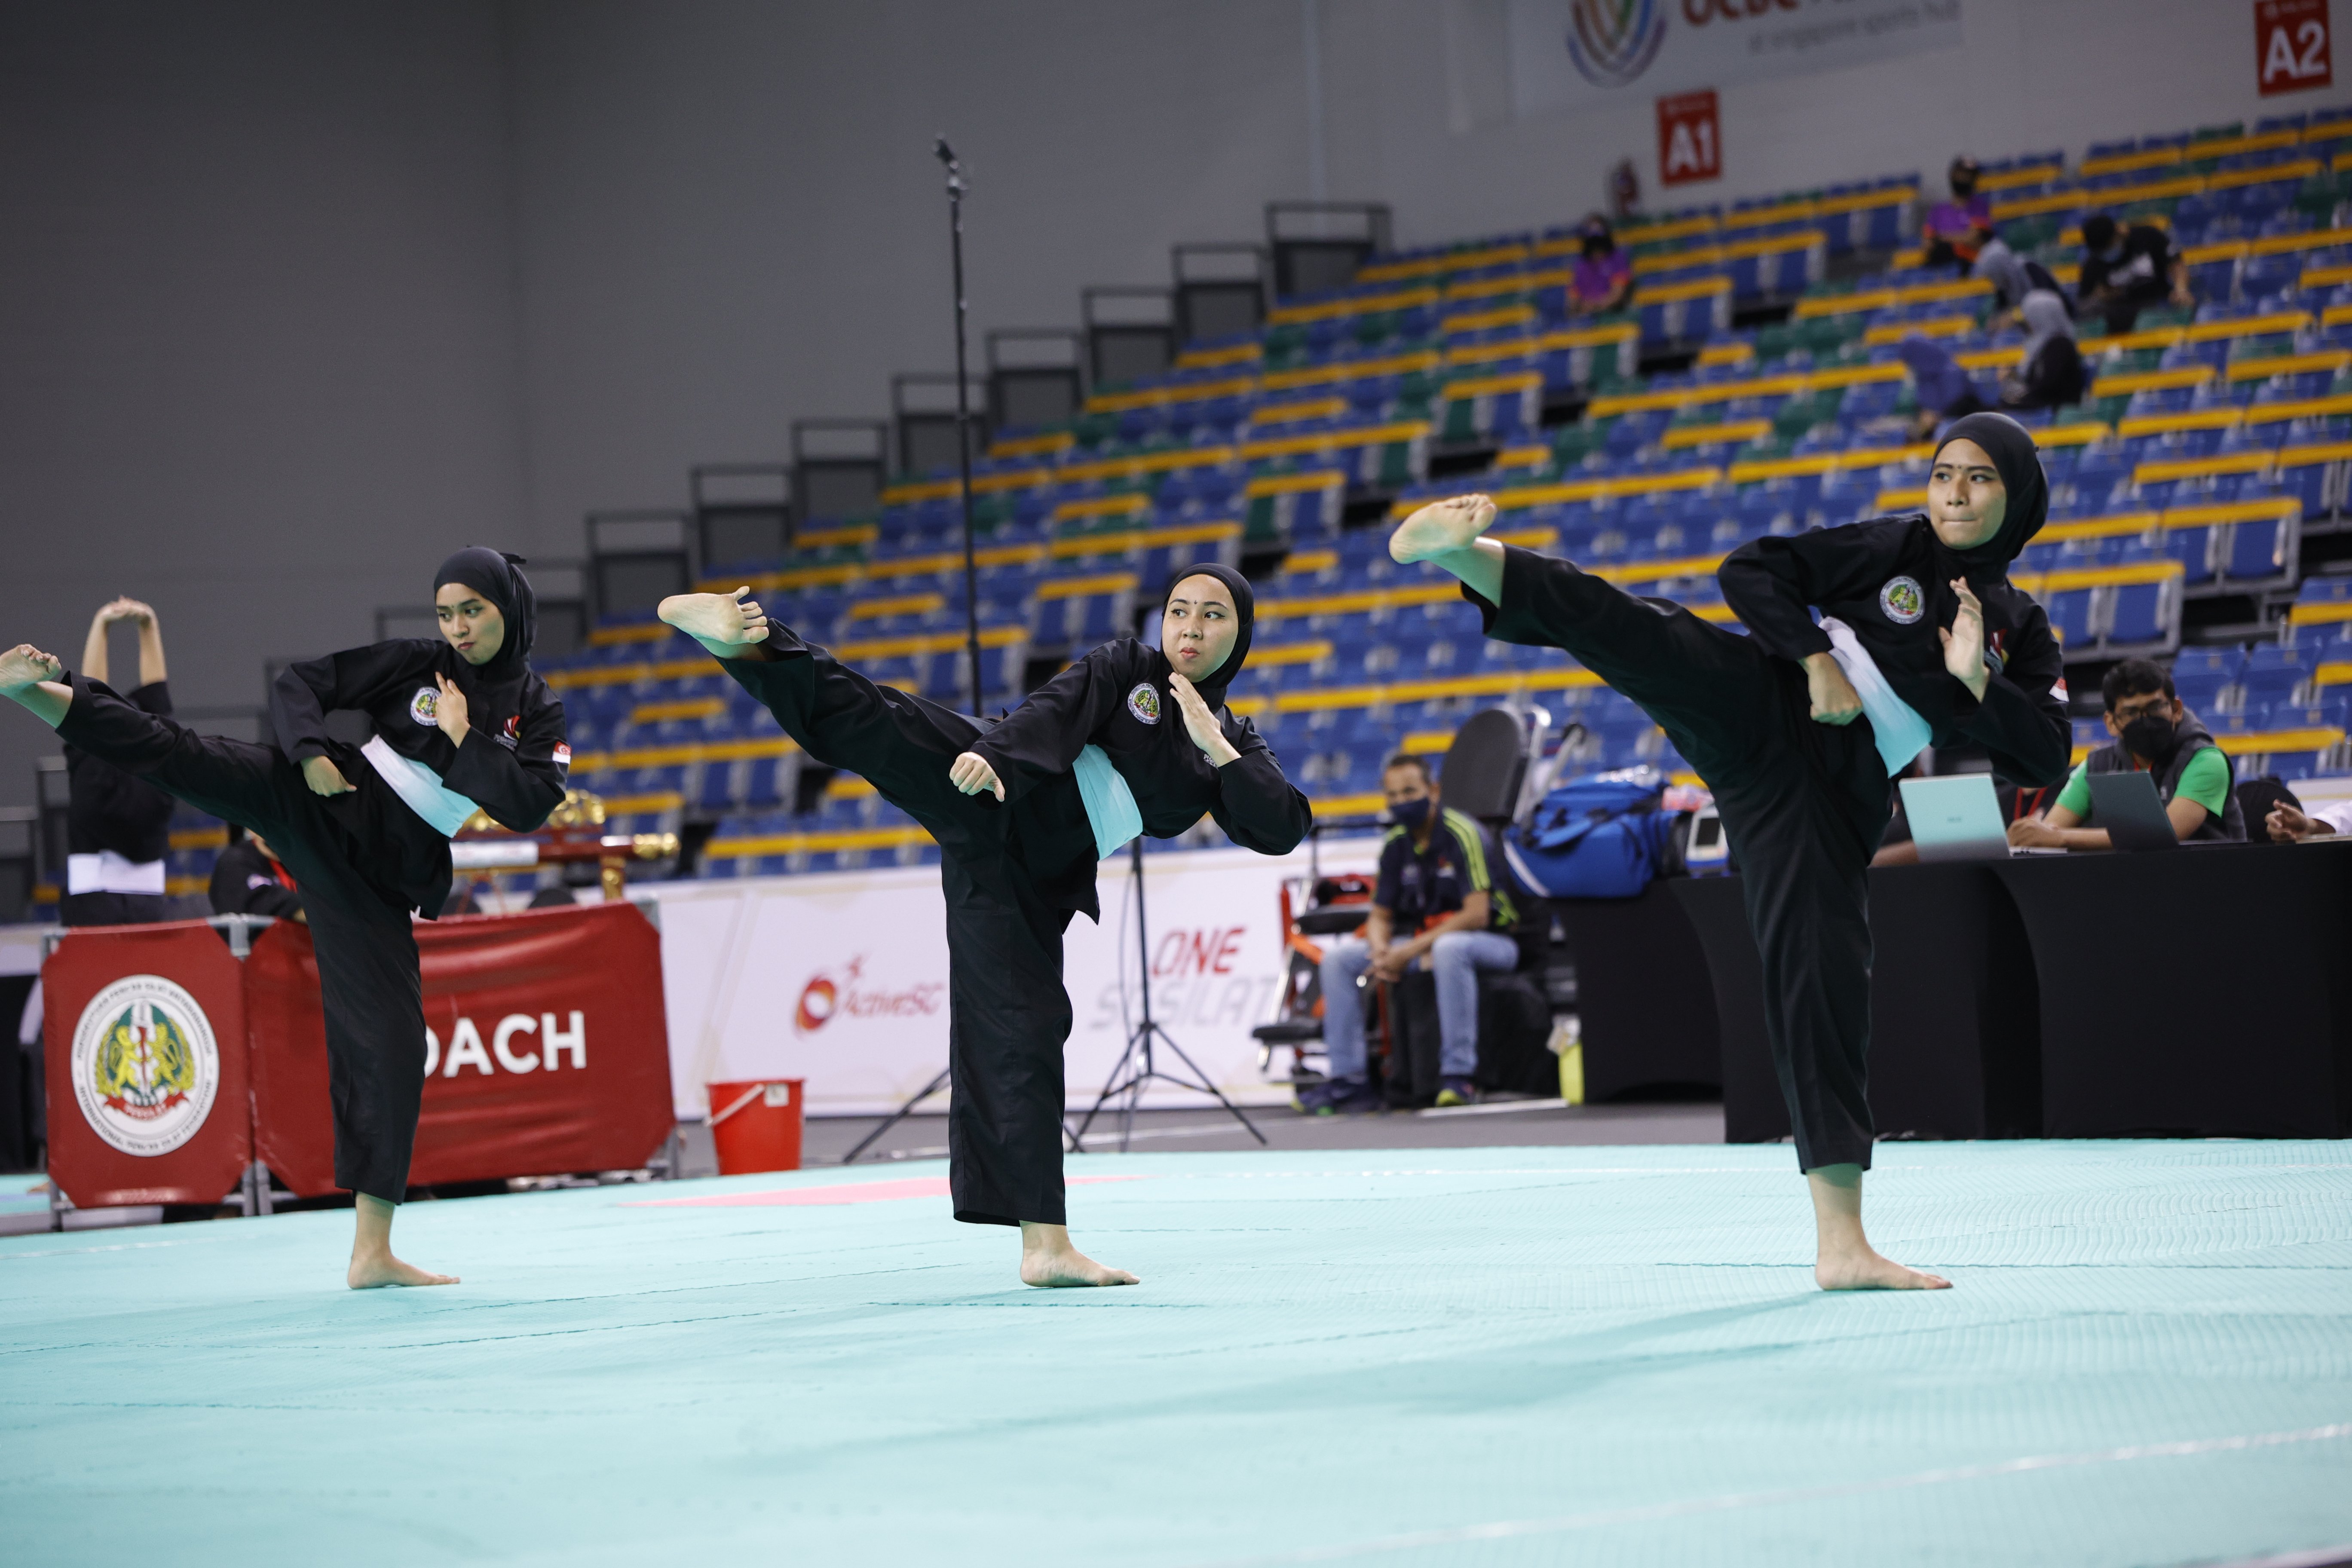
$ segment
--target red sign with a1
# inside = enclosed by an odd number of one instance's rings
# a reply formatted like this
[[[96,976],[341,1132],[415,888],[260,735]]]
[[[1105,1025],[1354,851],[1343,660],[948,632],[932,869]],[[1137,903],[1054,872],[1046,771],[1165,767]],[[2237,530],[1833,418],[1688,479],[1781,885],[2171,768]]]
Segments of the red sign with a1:
[[[1656,101],[1661,184],[1671,185],[1720,178],[1721,174],[1721,142],[1717,92],[1713,89],[1703,89],[1659,98]]]
[[[2257,0],[2254,7],[2259,91],[2264,96],[2332,86],[2329,0]]]

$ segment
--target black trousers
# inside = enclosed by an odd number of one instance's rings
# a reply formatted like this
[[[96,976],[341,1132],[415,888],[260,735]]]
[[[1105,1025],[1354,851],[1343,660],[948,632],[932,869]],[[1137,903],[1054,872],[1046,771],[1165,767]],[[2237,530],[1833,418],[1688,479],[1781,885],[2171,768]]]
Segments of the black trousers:
[[[1872,951],[1865,871],[1889,818],[1890,785],[1867,719],[1839,728],[1812,721],[1802,668],[1667,602],[1636,597],[1566,563],[1511,551],[1494,637],[1564,649],[1649,713],[1713,791],[1741,873],[1743,894],[1765,979],[1768,1038],[1794,1131],[1801,1167],[1871,1163],[1873,1127],[1866,1095]]]
[[[148,780],[181,801],[266,837],[299,885],[321,982],[338,1185],[397,1205],[404,1197],[424,1082],[425,1040],[417,950],[409,913],[368,882],[358,869],[367,850],[304,782],[299,769],[273,747],[203,734],[137,708],[103,688],[79,682],[58,734],[72,744]]]
[[[974,1224],[1066,1223],[1063,1171],[1064,1051],[1074,1020],[1062,973],[1063,937],[1073,912],[1043,898],[1037,875],[1023,859],[1016,815],[986,795],[965,796],[948,780],[952,761],[983,733],[975,720],[906,692],[883,687],[779,628],[769,646],[782,657],[769,662],[727,660],[724,668],[768,707],[786,732],[816,762],[858,773],[922,826],[940,846],[950,963],[950,1184],[955,1218]]]

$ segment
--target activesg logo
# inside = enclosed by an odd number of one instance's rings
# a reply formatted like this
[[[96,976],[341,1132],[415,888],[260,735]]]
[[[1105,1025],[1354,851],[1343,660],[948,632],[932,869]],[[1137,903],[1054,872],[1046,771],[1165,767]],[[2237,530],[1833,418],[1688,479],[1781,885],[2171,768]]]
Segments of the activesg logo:
[[[894,987],[887,984],[864,984],[865,955],[853,958],[838,973],[818,970],[804,985],[794,1008],[793,1025],[796,1034],[813,1036],[836,1018],[898,1018],[936,1016],[945,1005],[947,985],[940,982],[926,982]]]

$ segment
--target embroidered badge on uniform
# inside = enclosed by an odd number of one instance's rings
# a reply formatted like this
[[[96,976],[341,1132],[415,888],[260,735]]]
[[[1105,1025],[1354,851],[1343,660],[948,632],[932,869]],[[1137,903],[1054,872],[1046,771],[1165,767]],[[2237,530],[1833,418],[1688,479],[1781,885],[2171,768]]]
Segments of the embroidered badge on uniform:
[[[1925,597],[1918,581],[1906,574],[1901,574],[1887,581],[1881,589],[1878,601],[1883,613],[1893,622],[1906,626],[1917,623],[1925,614]]]
[[[1148,724],[1156,724],[1160,721],[1161,710],[1160,699],[1155,689],[1148,683],[1138,683],[1128,695],[1125,702],[1131,714],[1139,721]]]
[[[433,687],[420,687],[413,697],[409,710],[413,720],[421,726],[432,727],[437,723],[437,689]]]
[[[568,743],[560,742],[555,745],[551,753],[551,760],[559,766],[568,769],[572,760],[572,754]]]

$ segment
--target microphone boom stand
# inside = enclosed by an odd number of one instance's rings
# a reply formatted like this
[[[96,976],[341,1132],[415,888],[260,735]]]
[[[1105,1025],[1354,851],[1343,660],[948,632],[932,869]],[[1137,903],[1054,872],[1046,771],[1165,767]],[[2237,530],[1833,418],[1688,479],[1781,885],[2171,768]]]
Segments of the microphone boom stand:
[[[975,719],[983,712],[983,684],[977,607],[975,526],[973,516],[971,424],[967,364],[967,302],[964,290],[961,202],[967,186],[960,163],[943,134],[935,140],[934,155],[943,164],[950,219],[951,262],[956,326],[957,434],[960,468],[971,707]],[[925,1087],[905,1101],[847,1152],[840,1163],[846,1166],[911,1113],[919,1104],[950,1087],[952,1068],[942,1068]]]

